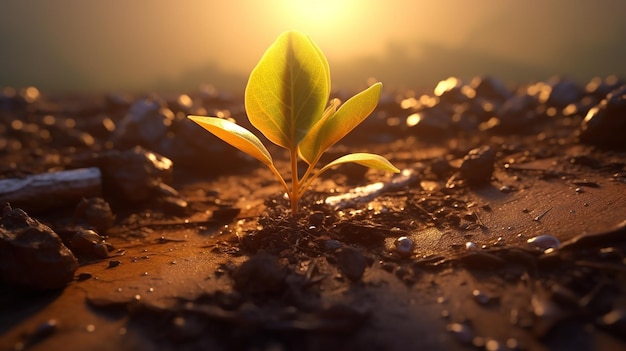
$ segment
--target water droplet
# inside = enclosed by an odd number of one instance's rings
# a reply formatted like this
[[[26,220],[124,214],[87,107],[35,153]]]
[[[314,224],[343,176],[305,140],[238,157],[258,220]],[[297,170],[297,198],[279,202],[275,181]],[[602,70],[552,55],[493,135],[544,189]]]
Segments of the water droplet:
[[[465,243],[465,248],[468,250],[473,250],[477,249],[477,245],[473,242],[469,241]]]
[[[549,235],[541,235],[534,237],[527,240],[528,244],[539,249],[544,250],[551,248],[556,248],[560,245],[560,241],[556,237]]]

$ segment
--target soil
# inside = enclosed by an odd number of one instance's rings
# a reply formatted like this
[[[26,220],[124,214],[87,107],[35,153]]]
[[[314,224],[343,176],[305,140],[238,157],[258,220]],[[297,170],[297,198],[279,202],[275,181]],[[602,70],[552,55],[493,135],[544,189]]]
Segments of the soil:
[[[384,99],[370,119],[329,152],[328,159],[350,152],[372,152],[385,156],[403,172],[392,174],[346,165],[321,176],[304,198],[294,215],[271,172],[228,146],[213,154],[193,149],[190,157],[173,153],[174,169],[170,194],[137,201],[119,197],[105,186],[101,196],[111,207],[116,221],[98,231],[110,246],[104,258],[75,252],[80,264],[72,280],[60,290],[27,290],[2,282],[0,288],[0,349],[5,350],[445,350],[626,350],[626,152],[618,147],[579,142],[583,113],[545,112],[551,102],[537,100],[523,108],[533,116],[511,128],[489,128],[489,117],[464,125],[457,120],[410,122],[413,114],[435,111],[424,107],[406,107],[403,102],[412,100],[413,92],[399,92]],[[100,135],[85,125],[110,119],[119,129],[140,97],[110,96],[74,96],[52,97],[4,94],[2,179],[73,168],[85,153],[103,153],[121,147],[113,129]],[[200,105],[209,115],[224,110],[245,126],[240,99],[190,94],[194,106],[177,112],[180,96],[150,97],[171,109],[174,125]],[[29,122],[51,132],[54,125],[43,123],[49,115],[76,121],[68,130],[89,132],[95,142],[64,144],[54,139],[46,142],[12,123],[15,119]],[[24,211],[60,234],[76,226],[76,203]],[[285,151],[270,147],[281,172],[288,170]],[[466,102],[440,97],[439,105],[458,106]],[[205,133],[201,142],[220,146],[220,141]],[[138,144],[150,148],[143,138]]]

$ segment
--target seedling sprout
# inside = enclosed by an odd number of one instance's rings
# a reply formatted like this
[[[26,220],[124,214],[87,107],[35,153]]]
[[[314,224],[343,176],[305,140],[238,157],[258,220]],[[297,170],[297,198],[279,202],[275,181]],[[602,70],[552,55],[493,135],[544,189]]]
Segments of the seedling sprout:
[[[291,186],[277,169],[269,152],[257,136],[235,123],[218,117],[187,116],[192,120],[219,138],[265,164],[275,175],[283,186],[290,200],[292,215],[297,212],[299,201],[313,181],[328,169],[346,163],[355,163],[371,168],[398,173],[398,169],[382,156],[369,153],[353,153],[340,157],[318,169],[316,167],[324,152],[359,125],[376,108],[382,89],[382,83],[376,83],[349,99],[342,106],[338,99],[330,99],[330,74],[328,62],[320,49],[308,36],[296,31],[289,31],[280,35],[267,50],[251,73],[245,91],[245,109],[250,122],[271,142],[288,150],[291,169]],[[298,177],[298,160],[303,160],[308,166],[303,175]]]

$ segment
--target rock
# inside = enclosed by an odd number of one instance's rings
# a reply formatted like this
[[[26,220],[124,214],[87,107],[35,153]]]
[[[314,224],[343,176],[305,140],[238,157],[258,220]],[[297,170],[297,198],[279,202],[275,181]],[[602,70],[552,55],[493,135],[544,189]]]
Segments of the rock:
[[[542,103],[559,108],[563,108],[571,103],[575,103],[582,98],[584,92],[582,88],[575,82],[558,78],[554,78],[543,84],[540,94],[539,101]]]
[[[112,212],[109,203],[100,197],[93,197],[91,198],[83,198],[76,207],[74,214],[74,221],[78,223],[83,223],[95,229],[99,234],[106,234],[107,230],[113,226],[115,220],[115,216]]]
[[[336,251],[336,256],[339,267],[346,277],[353,282],[361,280],[361,279],[368,264],[366,257],[362,253],[357,250],[353,248],[348,247],[344,247]]]
[[[426,108],[418,112],[412,114],[406,117],[406,124],[412,134],[418,135],[423,138],[438,138],[449,133],[452,123],[450,111],[447,111],[443,104],[438,104],[434,106]]]
[[[511,97],[512,97],[513,93],[508,89],[504,83],[500,80],[490,76],[483,77],[474,77],[470,82],[469,86],[473,88],[476,93],[477,98],[478,97],[503,101]]]
[[[468,96],[464,92],[464,84],[459,78],[455,77],[450,77],[446,79],[439,82],[438,83],[434,90],[434,95],[439,97],[441,102],[448,103],[457,103],[464,102],[468,100]]]
[[[70,241],[70,247],[72,251],[76,256],[83,257],[90,259],[103,259],[108,257],[109,253],[108,248],[108,244],[102,237],[92,230],[86,229],[81,229],[76,231]]]
[[[127,148],[137,145],[141,145],[150,149],[155,149],[158,144],[166,135],[174,117],[173,112],[167,108],[158,100],[146,98],[133,103],[127,114],[118,125],[112,137],[113,142],[117,148]]]
[[[624,132],[626,129],[626,85],[623,85],[610,93],[597,105],[589,110],[582,123],[579,130],[579,138],[581,142],[605,148],[626,149],[626,139]]]
[[[114,151],[109,153],[104,157],[102,171],[105,194],[110,194],[116,197],[135,202],[147,200],[153,197],[160,192],[160,184],[163,183],[167,184],[172,182],[173,176],[173,163],[170,159],[155,153],[146,150],[140,147],[136,147],[126,151]]]
[[[460,168],[460,176],[470,184],[475,185],[488,184],[491,180],[491,178],[494,171],[495,153],[488,144],[472,150],[464,157],[464,158]]]
[[[527,129],[535,122],[537,115],[535,111],[536,104],[536,100],[530,96],[525,94],[523,95],[516,95],[505,101],[502,105],[498,107],[495,113],[498,123],[493,123],[489,124],[490,128],[497,132],[506,133],[518,133]]]
[[[53,230],[28,216],[22,209],[12,209],[7,203],[3,209],[0,231],[0,281],[10,285],[31,290],[46,290],[63,288],[68,283],[73,280],[74,274],[78,267],[78,263],[74,255],[63,243],[61,239]]]

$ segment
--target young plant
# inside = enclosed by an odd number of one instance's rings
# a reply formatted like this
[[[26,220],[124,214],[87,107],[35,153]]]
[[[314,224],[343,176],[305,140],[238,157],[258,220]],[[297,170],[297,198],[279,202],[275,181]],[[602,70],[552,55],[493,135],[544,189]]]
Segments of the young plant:
[[[289,151],[291,171],[291,185],[290,187],[274,165],[271,155],[259,139],[248,130],[230,121],[217,117],[187,116],[192,120],[222,140],[262,162],[276,175],[290,199],[292,214],[297,213],[298,203],[306,190],[317,177],[330,168],[346,163],[355,163],[371,168],[393,172],[400,171],[382,156],[369,153],[354,153],[343,156],[316,170],[316,166],[323,153],[361,123],[376,107],[381,94],[382,84],[376,83],[348,100],[342,106],[337,98],[328,103],[330,92],[330,75],[328,63],[320,48],[307,36],[299,32],[291,31],[282,34],[267,50],[251,74],[245,90],[245,110],[252,125],[265,135],[267,139]],[[298,159],[303,160],[308,166],[303,175],[298,177]]]

